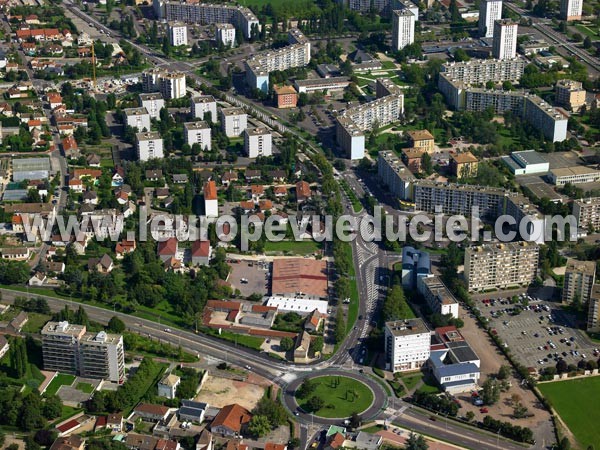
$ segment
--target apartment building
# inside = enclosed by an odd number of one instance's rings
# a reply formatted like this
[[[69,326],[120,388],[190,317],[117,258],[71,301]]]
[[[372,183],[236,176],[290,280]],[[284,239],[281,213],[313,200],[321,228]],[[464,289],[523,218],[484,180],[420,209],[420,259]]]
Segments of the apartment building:
[[[600,284],[595,284],[592,288],[589,304],[588,310],[587,325],[587,331],[596,333],[600,331]]]
[[[387,186],[392,193],[402,200],[411,200],[413,197],[413,184],[416,179],[409,169],[405,166],[395,153],[391,151],[381,151],[378,155],[377,165],[378,169],[378,175],[383,184]]]
[[[140,107],[138,108],[127,108],[123,110],[125,117],[125,125],[135,128],[139,131],[150,130],[150,115],[148,111],[145,107]]]
[[[109,334],[103,331],[96,333],[88,333],[85,326],[72,324],[66,321],[58,322],[51,321],[46,324],[41,331],[42,339],[42,347],[44,366],[44,370],[58,371],[86,377],[104,379],[121,384],[125,379],[124,362],[124,351],[122,335]]]
[[[197,122],[190,122],[184,123],[184,138],[186,143],[191,146],[195,144],[199,144],[202,150],[210,151],[212,147],[211,144],[211,129],[207,122],[203,121],[199,121]]]
[[[494,26],[492,52],[493,58],[500,60],[510,60],[516,58],[518,24],[509,19],[501,19],[494,22]]]
[[[401,9],[392,11],[392,49],[398,51],[413,43],[414,43],[414,37],[416,17],[409,9]]]
[[[164,158],[163,145],[163,140],[158,132],[144,132],[136,134],[136,147],[138,160],[143,161],[147,161],[154,158]]]
[[[550,181],[555,185],[559,186],[563,186],[568,183],[573,184],[600,182],[600,171],[597,170],[591,167],[581,166],[572,166],[572,167],[553,169],[550,171],[549,176]]]
[[[157,68],[153,68],[142,72],[142,91],[147,93],[148,92],[154,92],[159,91],[159,80],[161,76],[164,72],[164,70]]]
[[[392,0],[391,5],[391,10],[401,10],[403,9],[411,11],[414,16],[416,21],[418,21],[419,11],[417,4],[409,0]]]
[[[452,62],[443,64],[440,72],[450,80],[462,82],[466,84],[484,84],[490,81],[497,83],[508,81],[518,81],[523,74],[527,62],[519,57],[515,57],[517,58],[500,60],[499,59],[473,60],[462,62]]]
[[[581,82],[565,79],[557,81],[555,88],[555,100],[557,104],[566,107],[567,109],[578,112],[585,103],[586,99],[586,92],[583,88]]]
[[[524,119],[528,122],[535,128],[541,130],[545,137],[553,142],[561,142],[566,140],[568,118],[542,99],[535,95],[525,97]]]
[[[336,136],[338,144],[349,155],[350,159],[362,159],[364,156],[364,132],[372,128],[373,124],[377,123],[380,126],[385,126],[399,120],[403,113],[404,109],[404,97],[402,93],[394,95],[388,95],[343,111],[337,118],[336,129]]]
[[[479,8],[479,20],[478,24],[479,36],[489,38],[494,37],[494,24],[496,20],[500,20],[502,16],[502,0],[481,0]]]
[[[402,250],[402,268],[401,275],[402,287],[410,289],[415,289],[417,286],[420,278],[431,275],[431,262],[428,252],[417,250],[410,246],[405,246]]]
[[[566,266],[562,294],[562,304],[571,304],[573,303],[584,304],[590,300],[592,293],[592,289],[595,282],[596,266],[596,261],[580,261],[573,258],[568,258]]]
[[[419,318],[414,319],[390,321],[385,323],[385,340],[386,362],[387,368],[393,372],[398,372],[415,370],[419,370],[426,362],[430,357],[431,334],[423,320]]]
[[[412,173],[420,173],[421,169],[423,155],[427,152],[421,149],[410,147],[402,149],[402,153],[401,158],[404,163]]]
[[[201,3],[191,0],[174,0],[170,1],[158,0],[153,0],[154,11],[159,19],[165,19],[168,21],[178,21],[203,25],[207,25],[219,23],[229,23],[241,29],[245,38],[248,39],[252,36],[253,29],[256,32],[260,31],[260,25],[258,19],[250,9],[232,4],[221,4]]]
[[[143,93],[139,95],[139,102],[142,108],[146,108],[147,111],[150,117],[158,120],[160,115],[160,110],[165,107],[165,101],[161,93]],[[151,128],[147,128],[148,130]]]
[[[389,11],[391,2],[390,0],[338,0],[338,2],[347,6],[350,10],[363,12],[367,12],[373,9],[381,13],[387,11]]]
[[[186,93],[186,79],[185,74],[181,73],[164,73],[159,79],[159,90],[165,99],[176,99],[180,98],[185,97]]]
[[[410,147],[420,149],[427,153],[431,154],[435,152],[434,140],[434,136],[427,130],[408,130],[406,134],[408,141]]]
[[[309,64],[311,56],[311,45],[309,40],[298,28],[294,28],[288,31],[288,41],[289,45],[281,48],[272,50],[270,49],[259,52],[244,62],[246,73],[246,80],[249,86],[267,92],[269,85],[269,80],[268,73],[275,71],[281,71],[296,67],[303,67]]]
[[[478,159],[470,152],[466,151],[459,153],[451,153],[449,164],[450,172],[459,179],[464,179],[474,177],[477,175],[478,167]]]
[[[205,114],[210,112],[210,122],[216,122],[218,117],[217,116],[217,103],[214,97],[210,95],[202,95],[198,96],[192,97],[191,102],[191,112],[194,118],[198,118],[206,120]]]
[[[247,127],[247,115],[243,109],[237,107],[221,108],[221,127],[226,136],[231,137],[239,137]]]
[[[187,30],[187,25],[182,22],[174,22],[172,21],[167,23],[167,33],[168,39],[170,44],[175,47],[184,45],[188,45]]]
[[[570,21],[582,19],[582,12],[583,0],[560,0],[560,12],[559,17],[564,20]]]
[[[539,246],[534,243],[521,241],[516,242],[493,244],[486,244],[469,247],[465,250],[465,257],[464,268],[468,291],[472,292],[485,291],[491,289],[502,289],[510,287],[526,287],[534,281],[537,273],[539,254]]]
[[[574,200],[572,204],[572,214],[576,217],[579,233],[600,230],[600,197],[587,197],[589,198]]]
[[[246,155],[250,158],[255,158],[261,156],[272,156],[272,136],[268,129],[264,127],[257,127],[255,128],[247,128],[244,132],[244,148]]]
[[[385,97],[391,95],[403,95],[402,92],[403,92],[401,87],[388,78],[378,78],[376,81],[376,97],[379,98]]]
[[[281,86],[275,86],[274,90],[277,101],[277,109],[296,108],[298,99],[298,94],[294,87],[286,85]]]
[[[417,285],[418,292],[422,295],[432,312],[443,315],[449,314],[454,318],[459,318],[459,305],[456,299],[439,277],[430,274],[430,275],[418,278]]]
[[[234,47],[236,42],[236,37],[235,28],[232,24],[228,23],[220,23],[215,25],[215,39],[217,44],[221,44],[226,47]]]

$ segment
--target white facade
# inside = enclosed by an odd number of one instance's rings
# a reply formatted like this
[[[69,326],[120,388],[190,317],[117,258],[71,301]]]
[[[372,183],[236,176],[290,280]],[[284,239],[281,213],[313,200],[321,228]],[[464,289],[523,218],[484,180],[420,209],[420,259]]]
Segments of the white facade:
[[[147,109],[142,107],[143,108],[130,108],[124,109],[124,113],[126,118],[126,125],[136,128],[140,132],[145,130],[149,131],[151,122],[150,119],[150,115]]]
[[[568,21],[571,20],[580,20],[582,17],[582,12],[583,0],[560,0],[560,18]]]
[[[158,397],[164,397],[170,399],[174,399],[176,396],[176,392],[179,385],[181,381],[180,377],[174,374],[167,374],[158,384]]]
[[[223,131],[227,137],[238,137],[247,129],[247,115],[241,108],[234,107],[230,108],[225,108],[221,109],[221,126]]]
[[[246,129],[244,133],[244,149],[249,158],[255,158],[261,156],[272,156],[272,135],[266,128],[262,127]]]
[[[409,200],[413,198],[413,184],[415,180],[414,176],[395,153],[391,151],[380,151],[378,157],[378,175],[383,184],[387,186],[391,192],[397,196],[402,200]]]
[[[414,319],[394,321],[385,323],[385,344],[387,368],[393,372],[419,370],[426,362],[430,357],[431,336],[430,332],[422,319],[416,318]]]
[[[203,150],[211,151],[211,129],[207,123],[203,121],[198,122],[192,122],[184,123],[184,137],[187,144],[191,146],[196,143],[200,145]]]
[[[210,122],[217,122],[217,103],[214,97],[210,95],[202,95],[191,98],[191,112],[194,118],[199,118],[205,120],[204,114],[208,112],[211,114]]]
[[[393,20],[392,25],[392,50],[396,51],[400,50],[414,42],[414,36],[416,16],[408,9],[399,10],[393,11],[392,16]]]
[[[176,47],[183,45],[188,45],[187,32],[187,25],[181,22],[169,22],[167,26],[168,36],[169,41],[171,45]]]
[[[114,382],[122,383],[124,380],[124,354],[123,337],[120,335],[113,335],[102,331],[96,334],[86,333],[79,344],[80,354],[80,375],[83,377],[107,379]]]
[[[141,161],[147,161],[154,158],[164,158],[163,147],[163,140],[157,132],[136,133],[136,146],[138,159]]]
[[[480,4],[479,13],[479,35],[482,37],[493,37],[494,31],[494,22],[502,18],[502,0],[482,0]]]
[[[266,297],[266,306],[277,307],[278,311],[289,312],[295,312],[301,315],[307,315],[312,313],[316,308],[321,314],[326,315],[328,310],[328,302],[325,300],[319,300],[301,297],[303,298],[276,296]]]
[[[235,27],[228,23],[223,23],[219,24],[216,24],[215,37],[216,42],[222,44],[226,47],[234,47],[236,42]]]
[[[186,94],[186,81],[185,74],[181,73],[164,73],[159,79],[159,89],[161,93],[165,99],[176,99],[184,97]]]
[[[547,173],[549,170],[549,162],[545,159],[543,155],[533,150],[527,150],[525,151],[512,152],[510,156],[503,156],[502,160],[508,167],[514,175],[526,175],[540,173]]]
[[[508,19],[502,19],[494,22],[493,48],[492,53],[493,57],[500,60],[511,59],[516,58],[518,24]]]
[[[150,116],[150,118],[159,119],[160,115],[160,111],[165,105],[165,101],[160,93],[145,93],[139,95],[139,100],[142,107],[146,109]]]

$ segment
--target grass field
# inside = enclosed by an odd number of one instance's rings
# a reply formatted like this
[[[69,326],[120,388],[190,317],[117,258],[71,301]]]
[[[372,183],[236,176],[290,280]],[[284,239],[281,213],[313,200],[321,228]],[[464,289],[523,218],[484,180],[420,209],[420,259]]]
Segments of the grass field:
[[[49,395],[55,395],[59,389],[63,384],[68,386],[72,385],[76,377],[74,375],[64,374],[59,373],[52,381],[48,386],[45,393]]]
[[[360,413],[369,408],[373,401],[373,394],[369,388],[364,384],[351,378],[336,376],[325,376],[312,379],[316,384],[316,389],[309,397],[315,396],[325,399],[325,406],[313,414],[326,418],[343,418],[348,417],[355,412]],[[299,406],[306,411],[311,410],[307,406],[308,399],[298,399]]]
[[[600,429],[597,425],[600,420],[600,411],[596,406],[600,400],[600,377],[595,377],[581,379],[539,384],[538,388],[550,402],[575,436],[582,448],[592,445],[597,445],[600,440]]]
[[[588,26],[581,24],[577,24],[573,26],[584,36],[589,36],[592,40],[596,40],[599,36],[598,32],[598,28],[594,28],[594,26]]]
[[[266,241],[264,248],[265,252],[280,252],[301,255],[313,254],[319,251],[321,246],[318,242],[311,240],[307,240],[305,241],[282,241],[278,242]]]
[[[76,384],[76,389],[88,394],[91,394],[94,390],[94,389],[93,385],[89,383],[80,382]]]
[[[423,378],[423,375],[420,371],[419,373],[415,373],[402,376],[400,379],[402,381],[406,388],[409,392],[413,390],[419,383]]]

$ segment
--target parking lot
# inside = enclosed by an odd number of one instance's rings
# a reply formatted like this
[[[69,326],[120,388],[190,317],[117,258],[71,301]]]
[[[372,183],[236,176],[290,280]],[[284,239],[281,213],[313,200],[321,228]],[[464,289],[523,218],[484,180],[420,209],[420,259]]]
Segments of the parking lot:
[[[229,263],[232,269],[228,280],[234,290],[238,288],[242,296],[247,297],[253,294],[257,293],[263,296],[267,294],[270,272],[270,263],[259,261],[248,261],[232,259]]]
[[[488,319],[494,331],[522,364],[539,370],[546,366],[554,366],[560,359],[564,359],[568,364],[577,364],[582,360],[597,360],[600,354],[596,349],[597,344],[592,343],[582,331],[577,328],[575,313],[563,310],[559,303],[539,300],[526,294],[520,294],[518,303],[512,303],[510,298],[504,297],[492,297],[488,299],[479,300],[479,307],[484,317]]]

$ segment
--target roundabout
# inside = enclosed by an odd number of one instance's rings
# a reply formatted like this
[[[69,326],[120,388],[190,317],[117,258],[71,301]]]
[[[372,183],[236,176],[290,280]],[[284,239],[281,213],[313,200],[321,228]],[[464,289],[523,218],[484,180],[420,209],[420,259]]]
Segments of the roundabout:
[[[360,415],[365,419],[370,419],[375,417],[385,408],[388,394],[378,382],[364,375],[342,370],[323,370],[316,373],[307,374],[289,383],[283,393],[284,405],[301,420],[312,423],[337,424],[350,417],[354,412]]]

